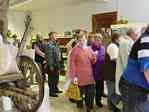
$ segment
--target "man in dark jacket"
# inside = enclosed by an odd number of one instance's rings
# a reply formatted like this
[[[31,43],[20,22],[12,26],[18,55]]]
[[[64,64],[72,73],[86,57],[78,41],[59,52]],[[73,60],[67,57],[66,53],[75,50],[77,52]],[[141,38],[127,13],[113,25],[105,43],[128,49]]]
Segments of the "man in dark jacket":
[[[62,62],[61,56],[61,52],[59,47],[56,41],[57,37],[57,33],[56,32],[52,32],[50,33],[49,34],[49,41],[48,46],[47,44],[44,48],[44,51],[46,56],[47,62],[47,69],[48,79],[48,83],[50,90],[50,96],[54,97],[58,97],[57,93],[60,93],[63,92],[58,89],[59,76],[59,72],[61,67],[61,60]]]

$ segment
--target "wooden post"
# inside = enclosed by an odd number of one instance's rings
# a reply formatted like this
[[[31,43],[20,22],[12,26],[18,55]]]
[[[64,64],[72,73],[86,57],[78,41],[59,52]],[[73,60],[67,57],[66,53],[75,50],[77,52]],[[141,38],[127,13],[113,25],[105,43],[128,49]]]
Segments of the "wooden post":
[[[8,28],[8,24],[7,13],[9,5],[9,0],[0,0],[0,21],[2,21],[3,26],[1,26],[0,27],[3,27],[0,29],[2,29],[4,34],[6,34]]]

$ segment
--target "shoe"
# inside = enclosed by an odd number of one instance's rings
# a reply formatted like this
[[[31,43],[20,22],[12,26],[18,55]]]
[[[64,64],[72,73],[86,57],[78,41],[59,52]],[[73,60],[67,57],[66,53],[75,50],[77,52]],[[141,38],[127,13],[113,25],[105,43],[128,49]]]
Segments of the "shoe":
[[[110,99],[111,99],[111,103],[116,106],[117,105],[118,105],[121,100],[121,96],[116,94],[115,94],[113,95],[112,95]]]
[[[76,103],[78,101],[74,101],[76,100],[70,98],[69,101],[73,103]]]
[[[102,97],[109,97],[104,93],[103,92]]]
[[[114,112],[120,112],[122,111],[118,108],[116,108],[115,107]]]
[[[63,91],[57,90],[56,93],[63,93]]]
[[[91,112],[91,111],[87,109],[87,111],[85,112]]]
[[[76,105],[77,103],[77,108],[83,108],[83,101],[77,101],[77,102]]]
[[[58,95],[56,94],[50,94],[50,97],[58,97]]]
[[[103,107],[103,104],[100,102],[96,104],[98,107]]]
[[[121,112],[121,110],[115,106],[113,105],[111,105],[108,107],[111,112]]]

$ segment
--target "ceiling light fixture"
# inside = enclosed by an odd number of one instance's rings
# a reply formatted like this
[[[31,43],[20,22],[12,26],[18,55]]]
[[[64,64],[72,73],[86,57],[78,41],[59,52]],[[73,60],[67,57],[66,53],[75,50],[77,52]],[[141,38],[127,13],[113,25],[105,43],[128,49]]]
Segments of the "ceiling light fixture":
[[[110,2],[112,0],[96,0],[96,2]]]

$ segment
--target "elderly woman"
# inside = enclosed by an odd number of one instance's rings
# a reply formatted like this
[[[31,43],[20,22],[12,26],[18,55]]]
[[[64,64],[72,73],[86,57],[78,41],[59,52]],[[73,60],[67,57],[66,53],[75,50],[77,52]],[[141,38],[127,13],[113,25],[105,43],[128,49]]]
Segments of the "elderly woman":
[[[85,99],[86,109],[86,112],[91,112],[93,108],[94,96],[94,80],[92,68],[92,61],[95,57],[93,52],[91,48],[89,47],[87,47],[87,40],[85,35],[83,34],[82,33],[79,37],[77,45],[73,48],[70,54],[69,61],[70,62],[69,69],[69,73],[70,77],[73,81],[73,83],[78,85],[79,86],[82,99],[81,100],[77,102],[77,107],[80,108],[78,109],[83,108],[83,99]],[[85,98],[84,97],[85,95]]]
[[[97,36],[95,37],[95,41],[92,45],[92,48],[93,50],[96,54],[97,60],[95,64],[93,65],[93,69],[94,79],[96,83],[95,82],[95,87],[96,93],[95,98],[96,104],[98,107],[102,107],[103,106],[101,102],[101,98],[103,93],[103,68],[105,53],[105,48],[102,44],[102,38],[101,36]]]

